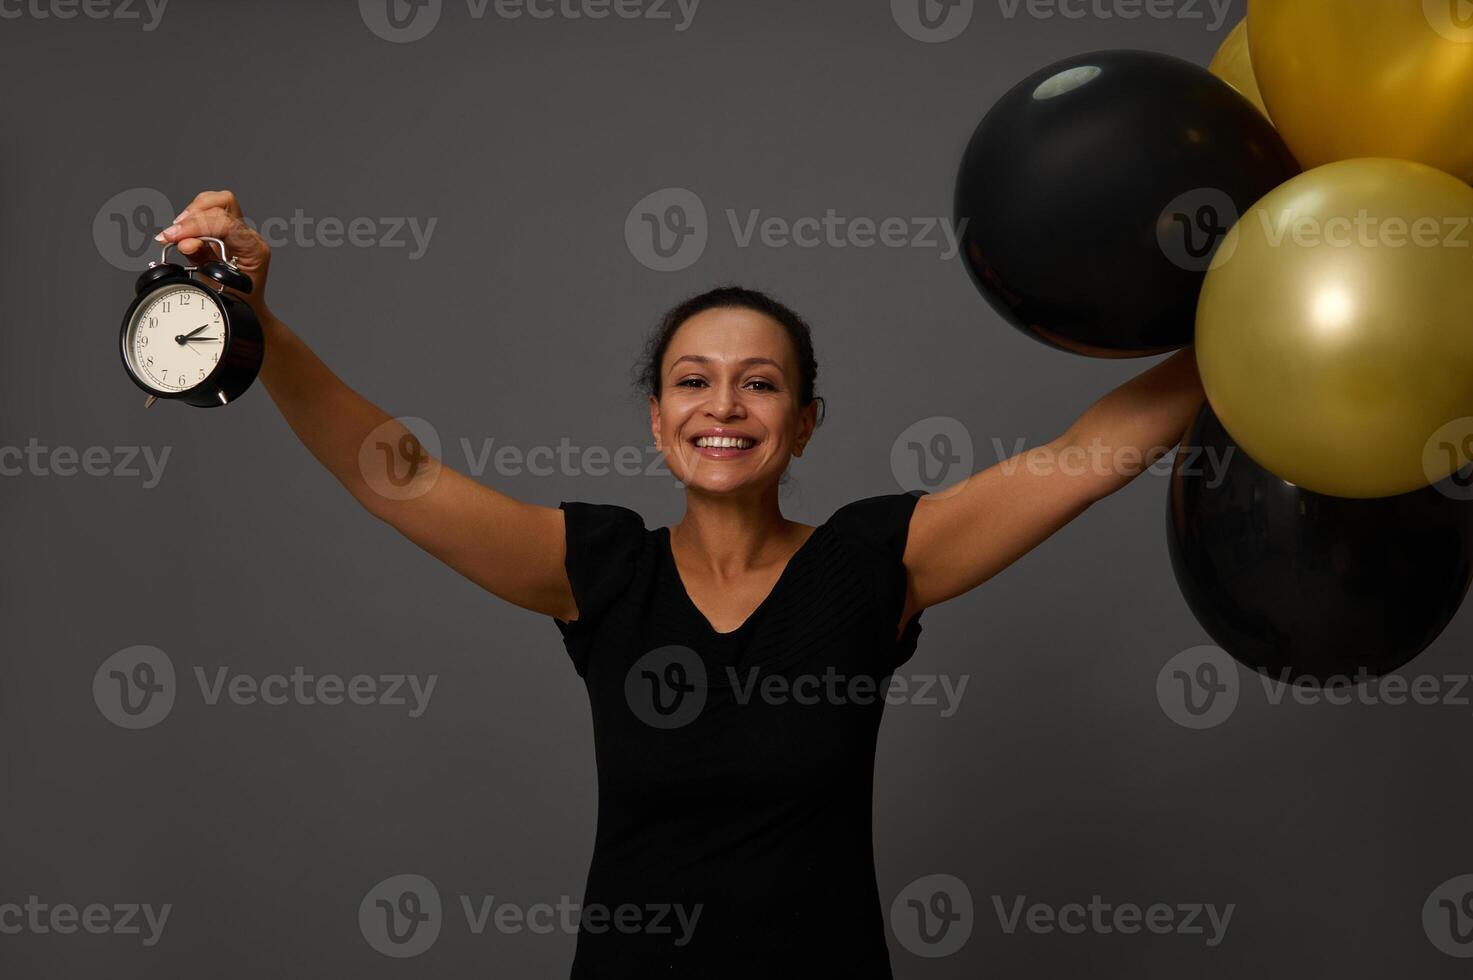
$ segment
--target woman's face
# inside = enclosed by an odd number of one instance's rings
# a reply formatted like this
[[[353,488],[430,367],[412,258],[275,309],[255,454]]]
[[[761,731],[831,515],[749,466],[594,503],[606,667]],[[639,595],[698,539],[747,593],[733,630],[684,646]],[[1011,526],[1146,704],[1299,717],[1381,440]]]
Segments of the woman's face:
[[[798,406],[800,379],[796,353],[782,325],[763,314],[744,309],[720,308],[694,315],[675,331],[661,364],[661,397],[650,399],[652,432],[670,470],[686,487],[712,493],[759,492],[777,484],[793,455],[799,455],[814,429],[817,405]]]

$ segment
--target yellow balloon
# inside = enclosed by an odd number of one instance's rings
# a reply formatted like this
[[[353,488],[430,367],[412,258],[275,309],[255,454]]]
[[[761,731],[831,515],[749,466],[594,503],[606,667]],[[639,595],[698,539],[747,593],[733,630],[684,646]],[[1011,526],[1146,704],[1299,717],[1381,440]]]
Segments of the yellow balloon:
[[[1246,18],[1229,33],[1209,65],[1209,69],[1213,74],[1227,82],[1256,105],[1263,114],[1268,114],[1255,74],[1250,54]]]
[[[1376,158],[1338,162],[1306,172],[1273,190],[1243,215],[1226,236],[1205,278],[1196,321],[1197,360],[1208,401],[1246,455],[1282,479],[1310,490],[1339,497],[1370,498],[1404,493],[1445,478],[1467,463],[1473,439],[1473,188],[1441,171],[1410,161]]]
[[[1395,157],[1424,163],[1473,182],[1473,18],[1466,0],[1249,0],[1247,19],[1252,65],[1272,121],[1305,170],[1333,161],[1362,157]]]

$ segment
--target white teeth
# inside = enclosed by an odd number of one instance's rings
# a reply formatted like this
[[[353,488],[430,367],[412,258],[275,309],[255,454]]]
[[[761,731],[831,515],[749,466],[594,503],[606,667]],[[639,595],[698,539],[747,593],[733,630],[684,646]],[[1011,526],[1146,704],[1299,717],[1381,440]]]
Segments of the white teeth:
[[[728,448],[745,449],[755,445],[755,441],[743,438],[729,437],[704,436],[696,439],[696,446],[704,448]]]

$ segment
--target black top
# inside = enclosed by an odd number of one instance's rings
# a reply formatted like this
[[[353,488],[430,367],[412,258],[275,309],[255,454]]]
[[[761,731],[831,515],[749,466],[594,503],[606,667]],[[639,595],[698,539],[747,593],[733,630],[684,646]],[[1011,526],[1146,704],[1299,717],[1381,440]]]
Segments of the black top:
[[[572,973],[573,980],[670,977],[697,980],[807,976],[853,980],[891,980],[873,859],[872,792],[876,738],[889,675],[912,655],[921,629],[918,612],[896,641],[907,588],[902,556],[918,492],[860,499],[839,509],[806,540],[752,616],[732,633],[717,633],[691,600],[676,571],[668,528],[647,529],[638,513],[615,505],[563,502],[567,543],[566,568],[580,617],[572,623],[555,620],[590,697],[598,776],[598,826]]]

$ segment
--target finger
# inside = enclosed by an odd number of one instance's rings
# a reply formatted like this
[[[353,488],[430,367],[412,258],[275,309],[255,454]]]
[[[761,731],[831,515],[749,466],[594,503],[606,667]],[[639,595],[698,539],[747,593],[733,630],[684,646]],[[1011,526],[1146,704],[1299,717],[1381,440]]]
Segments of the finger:
[[[233,192],[226,190],[201,192],[186,206],[174,220],[177,222],[187,215],[219,208],[236,218],[243,218],[243,214],[238,201]]]
[[[209,244],[201,240],[206,236],[218,238],[230,244],[232,234],[240,225],[235,218],[219,207],[192,214],[161,232],[159,240],[175,243],[181,253],[192,256]],[[208,258],[211,253],[207,252],[200,258]]]

